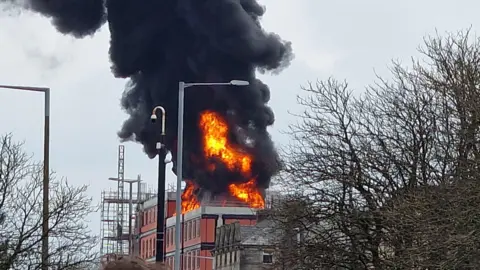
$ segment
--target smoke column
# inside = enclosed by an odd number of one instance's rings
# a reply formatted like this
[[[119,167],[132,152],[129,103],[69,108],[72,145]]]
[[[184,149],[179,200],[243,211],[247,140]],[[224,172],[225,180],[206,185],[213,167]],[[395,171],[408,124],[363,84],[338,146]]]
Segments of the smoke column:
[[[276,34],[268,33],[260,27],[260,19],[265,10],[256,0],[46,0],[27,0],[22,3],[11,0],[0,0],[16,4],[49,17],[58,31],[79,38],[93,34],[107,21],[111,33],[110,54],[114,77],[130,78],[121,100],[121,106],[129,116],[118,133],[121,140],[132,140],[142,144],[150,159],[156,156],[155,144],[159,135],[159,124],[152,124],[149,117],[154,106],[161,105],[167,110],[167,146],[172,152],[175,161],[176,149],[178,82],[227,82],[233,79],[250,81],[250,86],[244,87],[225,86],[221,87],[191,87],[186,92],[185,115],[184,170],[185,178],[193,179],[200,187],[213,192],[221,192],[229,181],[246,181],[220,168],[214,175],[205,176],[201,152],[201,136],[198,125],[199,116],[202,111],[209,110],[217,112],[227,119],[231,131],[230,139],[255,157],[254,170],[259,187],[268,188],[270,179],[280,168],[278,156],[267,130],[274,122],[274,115],[270,107],[266,105],[270,98],[269,88],[256,77],[255,72],[277,72],[288,65],[293,56],[290,43],[282,40]]]

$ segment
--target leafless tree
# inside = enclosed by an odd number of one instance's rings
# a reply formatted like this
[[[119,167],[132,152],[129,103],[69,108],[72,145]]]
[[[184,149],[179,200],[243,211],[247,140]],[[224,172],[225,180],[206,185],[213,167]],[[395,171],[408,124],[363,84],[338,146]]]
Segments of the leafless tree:
[[[363,93],[353,92],[346,83],[332,79],[307,85],[298,100],[305,109],[299,116],[300,121],[290,129],[292,144],[285,149],[284,158],[286,166],[281,182],[291,193],[291,198],[278,207],[273,217],[282,229],[291,233],[301,231],[304,235],[302,241],[280,241],[283,246],[278,265],[295,265],[294,269],[480,269],[480,233],[477,218],[480,213],[477,207],[480,196],[479,172],[480,166],[479,130],[480,124],[480,39],[472,39],[469,31],[426,38],[424,46],[419,49],[424,56],[407,68],[396,62],[391,66],[391,79],[380,78]]]
[[[35,270],[41,268],[42,214],[42,165],[33,161],[31,157],[24,151],[23,144],[14,141],[11,134],[0,136],[0,212],[3,216],[0,228],[1,253],[0,262],[0,269],[10,269]],[[87,216],[96,210],[92,205],[92,199],[86,195],[86,186],[77,187],[69,185],[66,181],[56,179],[53,174],[51,178],[49,224],[50,244],[49,257],[50,269],[75,269],[97,259],[96,247],[98,239],[89,231],[86,220]]]

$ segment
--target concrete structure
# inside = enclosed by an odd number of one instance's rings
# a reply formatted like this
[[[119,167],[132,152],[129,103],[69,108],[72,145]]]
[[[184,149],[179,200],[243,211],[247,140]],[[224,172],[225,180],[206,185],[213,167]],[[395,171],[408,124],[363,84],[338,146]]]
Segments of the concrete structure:
[[[218,270],[258,270],[273,269],[274,253],[274,238],[275,234],[272,230],[268,221],[259,221],[256,225],[250,226],[237,222],[226,224],[217,228],[215,246],[212,252],[214,258],[213,269]]]

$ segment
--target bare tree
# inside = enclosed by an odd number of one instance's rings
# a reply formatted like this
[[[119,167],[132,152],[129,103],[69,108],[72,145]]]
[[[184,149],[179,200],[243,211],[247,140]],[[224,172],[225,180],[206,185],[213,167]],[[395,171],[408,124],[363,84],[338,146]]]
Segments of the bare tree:
[[[476,206],[480,193],[480,186],[477,182],[480,165],[479,133],[480,69],[480,40],[469,39],[469,30],[453,34],[427,38],[422,49],[423,59],[414,61],[409,69],[396,62],[392,63],[390,80],[380,78],[362,94],[353,92],[346,83],[331,79],[308,85],[298,100],[305,110],[299,117],[299,123],[291,127],[292,144],[285,150],[284,157],[286,166],[281,183],[293,193],[292,199],[279,206],[273,216],[285,231],[301,231],[306,235],[302,241],[294,243],[296,252],[292,253],[284,248],[278,264],[297,262],[294,269],[476,269],[480,267],[479,254],[480,233],[476,231],[479,225],[471,218],[480,214]]]
[[[0,136],[0,213],[4,214],[0,230],[0,239],[2,246],[0,261],[0,269],[24,269],[33,270],[41,268],[42,214],[42,165],[33,161],[24,151],[23,144],[13,141],[11,134]],[[50,185],[50,199],[49,226],[50,242],[49,259],[50,269],[74,269],[78,266],[84,265],[97,259],[96,247],[97,243],[97,237],[91,234],[86,221],[87,216],[96,210],[92,205],[92,200],[86,193],[87,186],[76,187],[69,185],[66,181],[57,179],[52,175]]]

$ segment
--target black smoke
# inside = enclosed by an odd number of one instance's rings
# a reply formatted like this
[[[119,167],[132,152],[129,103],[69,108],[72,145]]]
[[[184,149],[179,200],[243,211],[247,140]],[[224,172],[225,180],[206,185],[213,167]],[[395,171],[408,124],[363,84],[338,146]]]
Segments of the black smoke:
[[[159,137],[159,124],[150,123],[151,109],[158,105],[165,107],[167,114],[167,128],[166,145],[172,152],[175,160],[176,150],[178,82],[227,82],[233,79],[248,80],[251,86],[194,87],[187,89],[185,106],[184,165],[185,178],[193,179],[201,187],[215,193],[224,191],[228,183],[235,181],[244,182],[246,178],[222,168],[220,163],[213,174],[205,170],[206,163],[215,161],[205,159],[202,154],[201,136],[198,126],[199,114],[206,109],[216,111],[226,118],[231,128],[231,140],[255,157],[254,172],[260,187],[268,188],[270,179],[279,169],[278,155],[266,128],[274,123],[274,114],[267,104],[270,98],[270,89],[256,77],[256,72],[277,72],[288,65],[292,57],[291,45],[275,34],[266,32],[260,25],[260,19],[266,10],[255,0],[105,0],[26,0],[25,7],[51,18],[54,26],[63,34],[69,34],[79,38],[93,34],[107,21],[111,33],[110,54],[113,75],[130,79],[121,99],[121,106],[129,116],[118,133],[121,140],[133,140],[142,144],[150,159],[156,156],[155,144]]]

